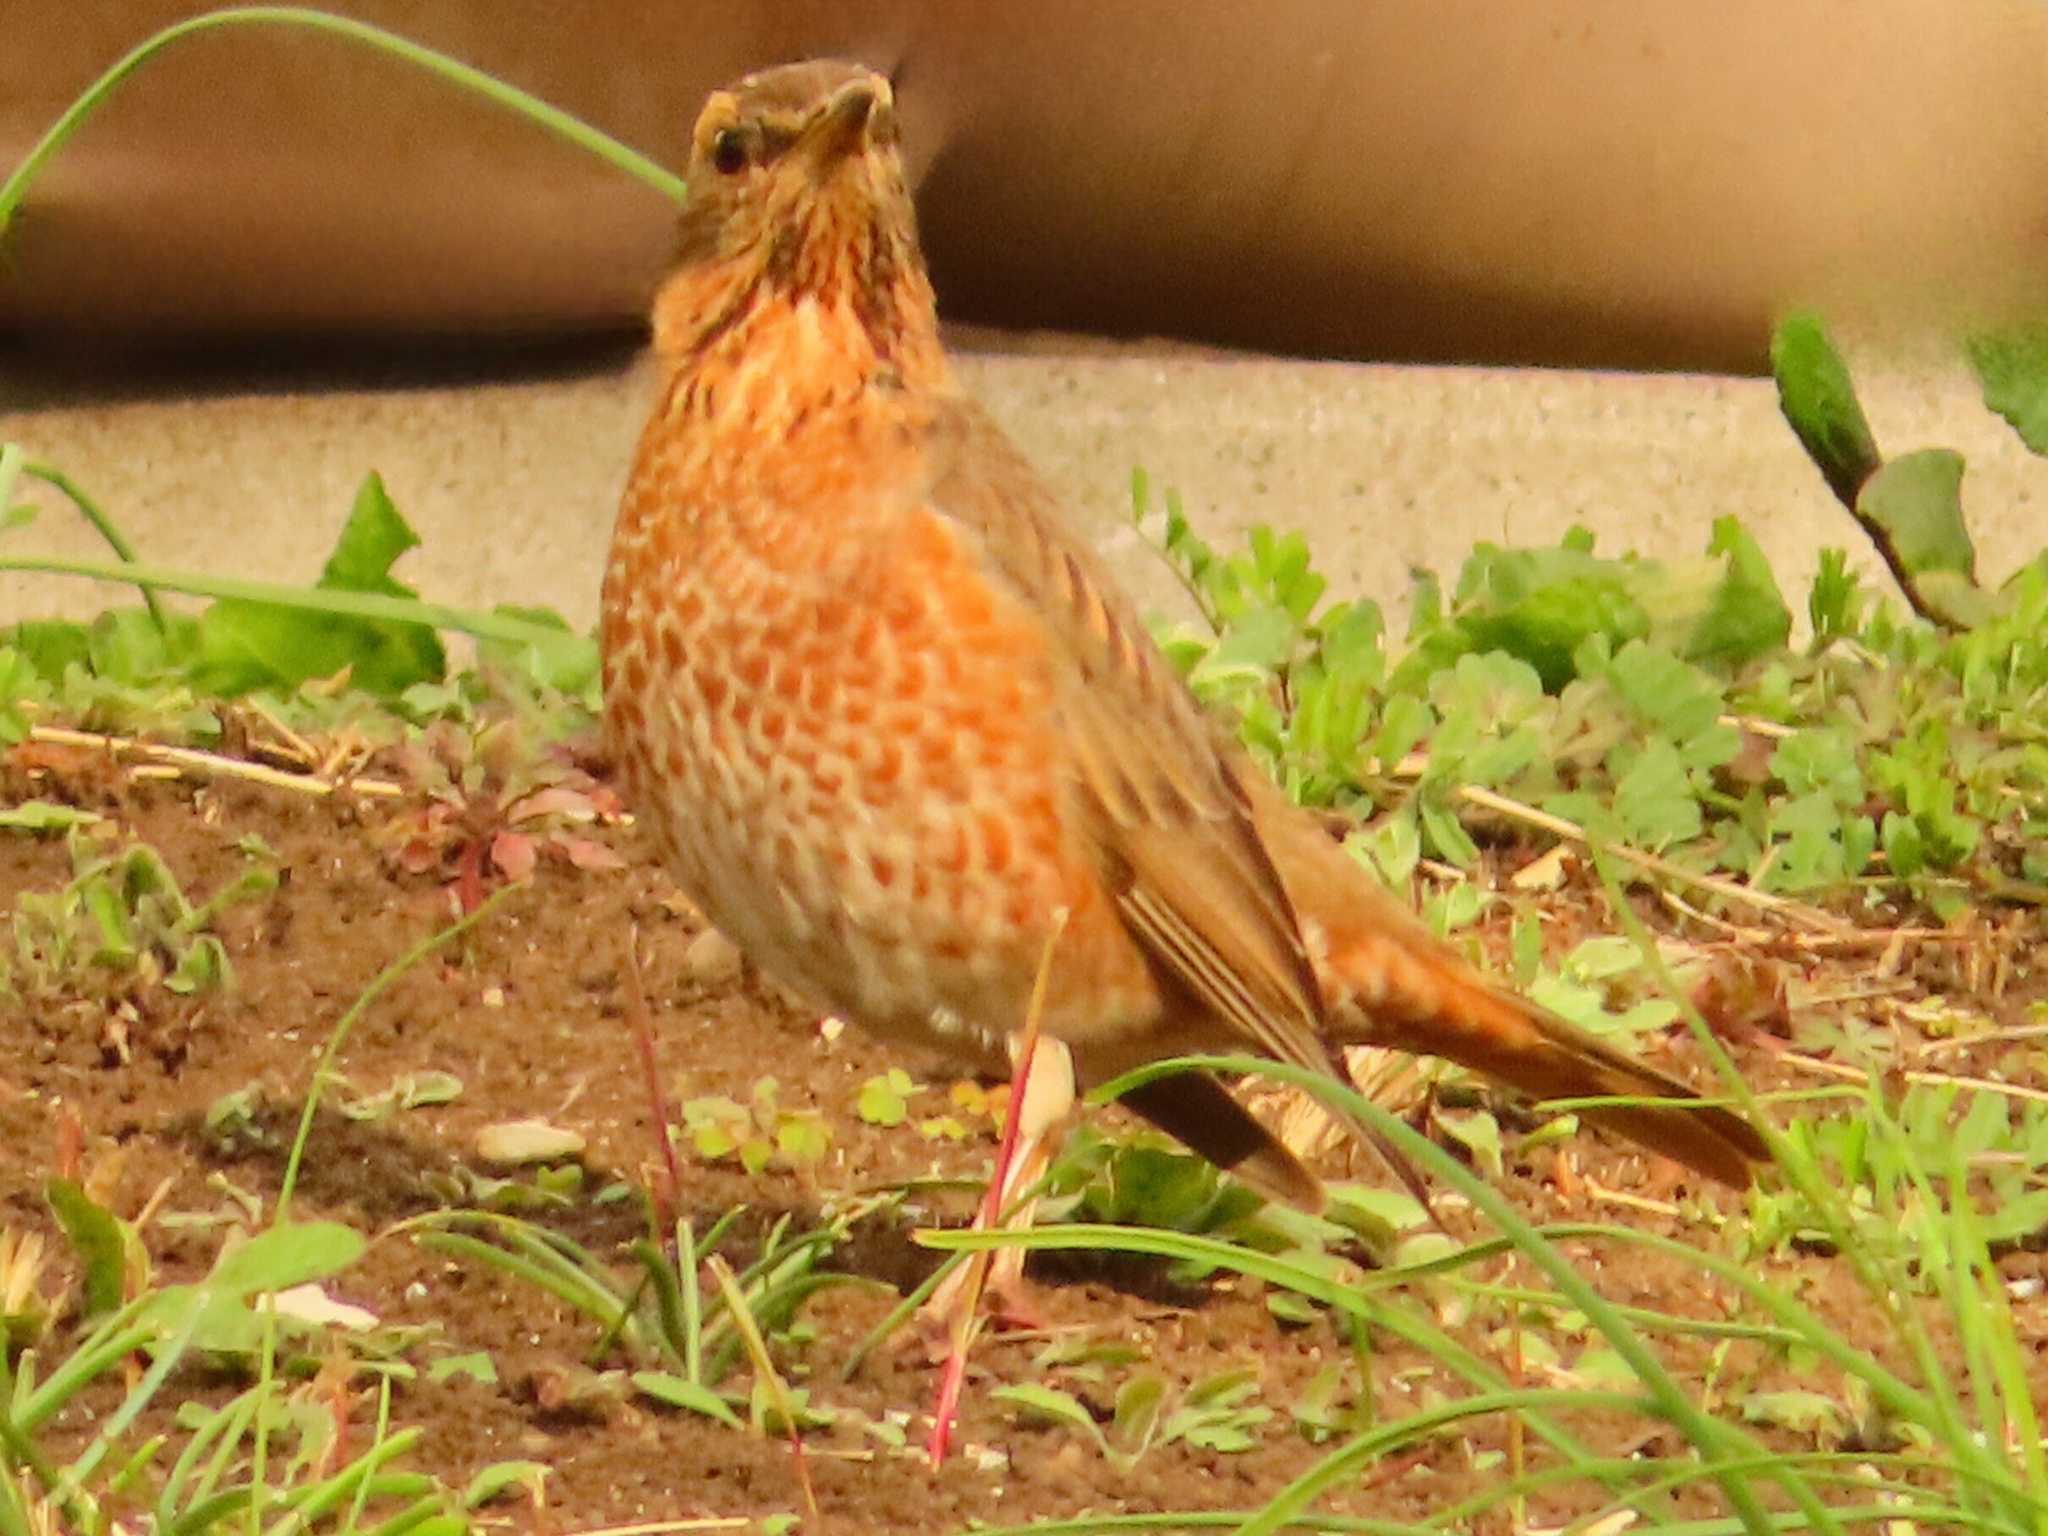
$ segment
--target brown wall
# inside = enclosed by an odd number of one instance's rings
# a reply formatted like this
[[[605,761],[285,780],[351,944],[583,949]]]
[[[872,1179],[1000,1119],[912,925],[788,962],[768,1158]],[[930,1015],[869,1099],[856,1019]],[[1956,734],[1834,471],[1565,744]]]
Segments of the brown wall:
[[[897,72],[911,138],[929,164],[922,205],[943,305],[956,317],[1157,334],[1330,355],[1755,366],[1772,308],[1790,300],[1998,304],[2048,288],[2048,18],[2038,0],[866,0],[669,0],[351,0],[339,8],[446,49],[549,97],[673,165],[704,90],[743,68],[811,52],[850,51]],[[316,36],[242,30],[189,41],[137,76],[41,182],[0,266],[0,325],[50,339],[351,330],[539,332],[631,324],[663,258],[669,214],[661,200],[540,135],[391,62]],[[0,159],[10,164],[93,73],[155,27],[201,8],[171,0],[10,0],[0,67]]]

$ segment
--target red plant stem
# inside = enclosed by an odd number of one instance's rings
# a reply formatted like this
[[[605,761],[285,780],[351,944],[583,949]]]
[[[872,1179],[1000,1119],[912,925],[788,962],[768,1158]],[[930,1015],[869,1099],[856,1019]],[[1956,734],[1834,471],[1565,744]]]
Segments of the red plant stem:
[[[637,926],[628,931],[627,1009],[647,1089],[652,1123],[665,1176],[655,1195],[656,1218],[664,1244],[671,1241],[680,1198],[680,1167],[669,1128],[668,1107],[659,1072],[657,1050],[642,977]]]

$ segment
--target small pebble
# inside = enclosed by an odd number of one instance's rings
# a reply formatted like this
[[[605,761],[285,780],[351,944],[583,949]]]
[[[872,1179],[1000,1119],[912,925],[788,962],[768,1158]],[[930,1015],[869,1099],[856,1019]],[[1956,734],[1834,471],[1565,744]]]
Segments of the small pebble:
[[[475,1146],[479,1158],[496,1165],[511,1166],[549,1162],[580,1155],[586,1145],[584,1137],[576,1132],[541,1121],[528,1119],[485,1126],[477,1134]]]
[[[334,1326],[355,1331],[364,1331],[376,1327],[380,1319],[369,1310],[332,1299],[317,1283],[308,1283],[272,1294],[271,1300],[278,1316],[316,1326]]]
[[[741,956],[737,946],[716,929],[707,928],[693,939],[684,953],[684,967],[691,979],[703,986],[717,986],[733,981],[738,977],[741,967]]]

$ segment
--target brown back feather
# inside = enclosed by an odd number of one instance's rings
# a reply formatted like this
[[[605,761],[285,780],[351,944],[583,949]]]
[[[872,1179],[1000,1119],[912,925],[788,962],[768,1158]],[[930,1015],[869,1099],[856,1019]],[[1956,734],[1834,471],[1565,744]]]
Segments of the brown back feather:
[[[934,430],[941,469],[930,492],[933,506],[977,535],[995,575],[1042,617],[1055,661],[1057,710],[1081,809],[1101,873],[1132,933],[1165,971],[1259,1050],[1314,1070],[1332,1064],[1321,1037],[1323,1004],[1291,903],[1254,826],[1244,788],[1216,748],[1209,724],[1084,541],[1070,531],[1052,497],[1024,458],[979,410],[962,402],[940,418]]]

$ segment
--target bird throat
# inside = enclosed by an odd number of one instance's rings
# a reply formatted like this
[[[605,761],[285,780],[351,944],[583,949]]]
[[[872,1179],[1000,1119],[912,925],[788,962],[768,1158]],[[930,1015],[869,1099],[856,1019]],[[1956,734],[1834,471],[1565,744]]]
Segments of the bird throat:
[[[944,384],[948,372],[939,340],[932,290],[913,236],[900,232],[874,203],[823,202],[784,224],[762,249],[695,261],[672,274],[657,297],[653,317],[655,347],[670,378],[670,401],[690,414],[723,407],[759,410],[782,399],[870,387],[919,390]]]

